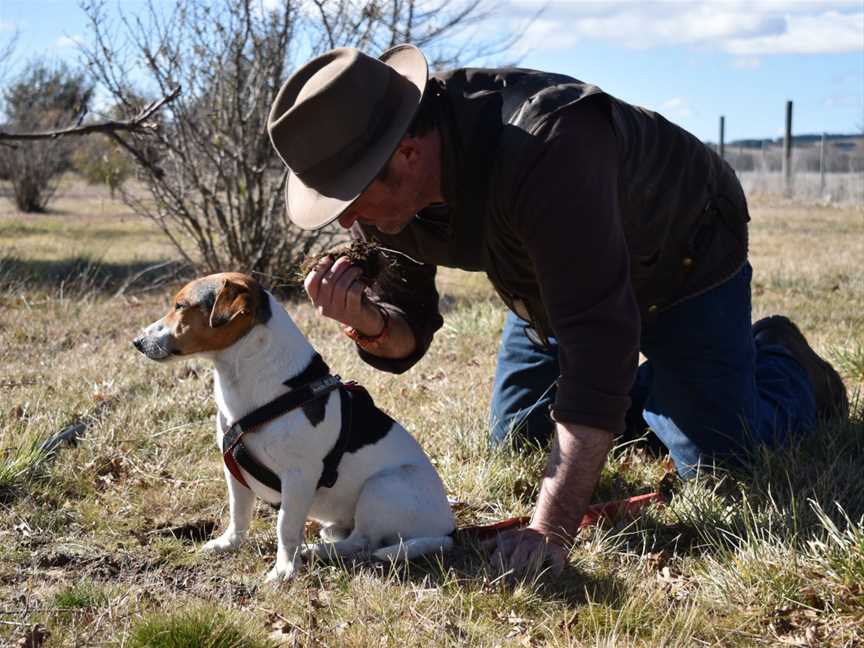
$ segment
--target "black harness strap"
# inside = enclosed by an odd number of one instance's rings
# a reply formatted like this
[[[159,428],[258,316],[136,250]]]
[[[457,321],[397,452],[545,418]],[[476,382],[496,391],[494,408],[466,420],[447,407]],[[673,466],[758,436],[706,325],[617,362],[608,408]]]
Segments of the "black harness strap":
[[[225,430],[228,423],[220,411],[220,425],[224,430],[222,443],[223,457],[229,470],[244,486],[249,487],[238,468],[241,467],[258,481],[272,490],[281,492],[281,481],[275,473],[255,459],[242,442],[243,435],[272,420],[311,401],[322,397],[343,385],[338,377],[330,376],[329,366],[316,353],[309,365],[298,375],[284,382],[291,390],[241,418]],[[317,487],[333,487],[338,476],[338,466],[350,437],[351,404],[350,397],[345,389],[340,389],[342,420],[339,436],[334,446],[323,460],[323,469]]]
[[[343,456],[351,436],[352,420],[352,404],[353,396],[349,387],[342,385],[339,392],[341,409],[341,424],[338,438],[333,447],[324,458],[322,473],[316,488],[326,487],[330,488],[336,483],[338,476],[338,467]]]

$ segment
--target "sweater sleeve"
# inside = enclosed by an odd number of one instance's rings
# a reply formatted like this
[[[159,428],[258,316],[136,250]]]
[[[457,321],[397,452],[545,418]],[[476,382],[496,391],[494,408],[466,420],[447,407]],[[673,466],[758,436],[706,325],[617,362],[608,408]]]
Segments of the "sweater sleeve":
[[[539,156],[516,189],[512,221],[534,265],[542,299],[559,347],[560,376],[553,412],[557,421],[589,426],[617,433],[622,432],[638,358],[640,318],[630,279],[628,253],[622,227],[618,195],[618,161],[615,135],[608,117],[595,103],[587,102],[561,111],[533,135],[545,140]]]
[[[438,309],[439,297],[435,282],[437,269],[435,265],[421,263],[397,252],[390,252],[398,269],[399,278],[395,280],[393,274],[384,274],[371,288],[377,303],[391,314],[395,314],[404,319],[414,334],[416,347],[413,353],[403,358],[384,358],[373,354],[355,344],[359,357],[370,366],[383,371],[398,374],[404,373],[412,367],[424,356],[432,342],[435,332],[443,326],[443,319]],[[370,236],[357,224],[351,230],[352,237],[361,240],[368,240]]]

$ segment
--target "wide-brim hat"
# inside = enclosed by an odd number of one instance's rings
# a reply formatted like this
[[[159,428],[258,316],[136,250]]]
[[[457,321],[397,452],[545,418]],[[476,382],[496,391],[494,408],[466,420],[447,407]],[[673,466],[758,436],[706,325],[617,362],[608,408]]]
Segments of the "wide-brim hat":
[[[376,60],[353,48],[336,48],[314,59],[295,72],[281,88],[272,106],[268,121],[268,130],[273,146],[290,171],[285,190],[286,209],[292,222],[304,229],[318,229],[337,219],[377,176],[385,166],[413,121],[423,96],[428,76],[428,65],[422,52],[414,45],[404,44],[389,49]]]

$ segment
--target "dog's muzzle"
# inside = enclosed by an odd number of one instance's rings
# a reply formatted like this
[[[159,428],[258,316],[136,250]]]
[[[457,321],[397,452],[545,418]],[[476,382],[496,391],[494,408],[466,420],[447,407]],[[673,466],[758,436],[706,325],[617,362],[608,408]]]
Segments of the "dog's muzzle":
[[[172,349],[170,348],[168,330],[160,321],[149,326],[138,336],[132,342],[134,347],[149,358],[155,360],[162,360],[172,355]]]
[[[172,355],[171,351],[154,338],[142,335],[133,339],[133,344],[137,350],[141,352],[149,358],[155,360],[162,360]]]

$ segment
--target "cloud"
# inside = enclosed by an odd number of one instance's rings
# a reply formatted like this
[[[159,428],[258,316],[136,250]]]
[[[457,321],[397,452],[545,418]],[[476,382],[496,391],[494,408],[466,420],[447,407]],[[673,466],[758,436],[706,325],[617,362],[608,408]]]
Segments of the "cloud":
[[[805,16],[788,16],[787,27],[783,33],[763,36],[750,39],[735,38],[728,41],[724,48],[728,52],[739,55],[773,54],[780,53],[824,53],[858,51],[864,50],[864,13],[848,15],[832,11],[821,15]]]
[[[17,25],[13,22],[0,20],[0,32],[13,32],[17,30]]]
[[[660,110],[664,115],[678,119],[687,118],[693,115],[693,111],[687,99],[682,97],[674,97],[665,101],[660,104]]]
[[[524,51],[565,49],[588,40],[597,40],[631,48],[647,48],[672,45],[686,45],[719,49],[741,57],[779,53],[807,53],[840,52],[864,50],[864,20],[860,0],[787,1],[773,0],[691,0],[687,2],[612,0],[605,2],[576,2],[565,0],[511,0],[501,14],[513,29],[528,24],[520,49]],[[540,12],[539,18],[530,22]]]

